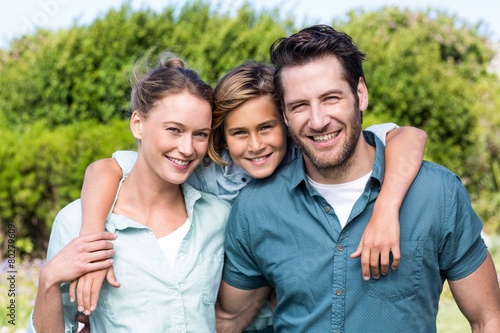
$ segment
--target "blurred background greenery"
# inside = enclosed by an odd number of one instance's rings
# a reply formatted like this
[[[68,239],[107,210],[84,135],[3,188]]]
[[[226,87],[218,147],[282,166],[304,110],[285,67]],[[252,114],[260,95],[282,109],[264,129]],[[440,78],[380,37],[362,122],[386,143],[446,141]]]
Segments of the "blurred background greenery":
[[[15,225],[16,244],[23,262],[44,257],[52,222],[58,210],[79,196],[85,169],[94,160],[109,156],[117,149],[135,149],[135,143],[129,131],[126,116],[130,90],[128,79],[134,62],[148,52],[156,54],[167,49],[182,57],[212,85],[226,72],[247,59],[267,62],[269,45],[277,38],[288,35],[300,29],[292,15],[282,13],[277,9],[258,10],[248,3],[242,5],[232,14],[203,0],[186,1],[180,9],[168,6],[161,11],[133,9],[126,2],[120,9],[112,9],[89,24],[72,26],[55,32],[42,29],[14,40],[6,49],[0,50],[0,209],[0,255],[5,259],[7,225]],[[476,210],[484,222],[485,231],[495,244],[500,230],[500,112],[500,92],[499,69],[492,66],[498,47],[474,25],[436,9],[414,10],[391,7],[382,7],[368,12],[361,9],[349,12],[345,19],[332,21],[331,25],[350,34],[361,50],[367,53],[365,71],[370,97],[370,107],[364,116],[365,126],[375,123],[386,122],[416,126],[428,133],[426,159],[445,165],[459,175],[468,190]]]

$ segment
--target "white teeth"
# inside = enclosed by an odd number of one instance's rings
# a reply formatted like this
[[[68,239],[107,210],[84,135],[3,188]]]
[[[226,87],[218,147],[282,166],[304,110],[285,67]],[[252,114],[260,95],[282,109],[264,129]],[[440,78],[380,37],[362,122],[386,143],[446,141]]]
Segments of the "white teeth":
[[[176,164],[180,165],[181,166],[185,166],[189,164],[189,161],[184,161],[169,157],[167,157],[168,159]]]
[[[264,156],[262,157],[251,159],[253,162],[259,162],[264,160],[267,156]]]
[[[313,140],[317,142],[320,142],[327,141],[337,136],[338,134],[338,132],[334,132],[336,133],[330,133],[325,135],[317,136],[313,136]]]

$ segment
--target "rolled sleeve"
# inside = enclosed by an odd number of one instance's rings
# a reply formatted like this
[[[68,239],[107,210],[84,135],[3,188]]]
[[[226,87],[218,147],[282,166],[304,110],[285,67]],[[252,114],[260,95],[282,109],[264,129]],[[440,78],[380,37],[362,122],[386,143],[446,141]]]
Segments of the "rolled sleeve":
[[[445,272],[446,277],[450,280],[458,280],[464,278],[472,273],[483,263],[487,256],[487,248],[481,236],[481,232],[483,225],[480,219],[474,211],[471,205],[470,199],[465,189],[457,177],[450,177],[448,196],[448,202],[446,206],[446,221],[443,227],[443,233],[444,235],[440,253],[440,269]]]
[[[369,131],[375,134],[382,142],[385,147],[386,145],[386,139],[387,133],[388,133],[395,129],[400,127],[397,124],[393,123],[384,123],[382,124],[378,124],[370,126],[366,128],[366,131]]]

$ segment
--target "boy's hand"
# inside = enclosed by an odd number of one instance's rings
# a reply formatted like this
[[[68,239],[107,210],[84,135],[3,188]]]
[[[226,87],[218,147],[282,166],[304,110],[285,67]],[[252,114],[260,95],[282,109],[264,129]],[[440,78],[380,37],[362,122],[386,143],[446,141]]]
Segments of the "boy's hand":
[[[120,283],[116,279],[113,268],[111,265],[109,268],[85,274],[76,280],[72,281],[70,287],[70,299],[74,300],[76,295],[78,306],[78,311],[88,315],[96,309],[100,291],[105,277],[110,285],[116,288],[120,287]]]
[[[369,280],[370,276],[370,271],[373,278],[378,279],[381,274],[385,276],[388,272],[392,252],[392,263],[391,268],[396,269],[399,265],[401,259],[399,242],[400,230],[399,218],[398,214],[391,214],[390,210],[378,210],[374,209],[373,214],[363,233],[361,240],[355,252],[351,254],[351,258],[356,258],[361,256],[361,260],[363,279]]]

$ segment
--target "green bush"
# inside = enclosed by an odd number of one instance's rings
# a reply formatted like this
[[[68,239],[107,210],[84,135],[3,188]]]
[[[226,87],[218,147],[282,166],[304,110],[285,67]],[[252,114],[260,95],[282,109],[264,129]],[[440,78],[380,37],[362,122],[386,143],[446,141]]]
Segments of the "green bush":
[[[110,156],[116,149],[135,148],[135,142],[128,128],[128,120],[115,120],[108,124],[100,124],[96,121],[87,121],[47,129],[45,122],[36,122],[20,130],[2,130],[1,135],[4,144],[0,147],[0,220],[3,227],[0,234],[0,241],[4,246],[2,256],[5,252],[4,231],[7,223],[13,223],[16,228],[16,243],[22,253],[33,252],[34,255],[41,255],[45,250],[52,221],[58,211],[69,202],[79,197],[83,178],[86,166],[96,159]]]

